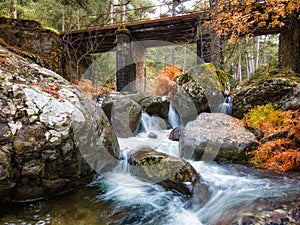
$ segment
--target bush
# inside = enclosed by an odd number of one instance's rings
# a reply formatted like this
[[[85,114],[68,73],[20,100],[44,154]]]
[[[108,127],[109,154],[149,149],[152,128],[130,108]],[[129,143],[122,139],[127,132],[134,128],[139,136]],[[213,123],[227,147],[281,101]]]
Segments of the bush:
[[[170,95],[174,89],[176,85],[176,80],[182,73],[181,69],[176,65],[172,65],[174,66],[166,66],[158,75],[156,79],[156,88],[153,92],[157,95],[163,96],[164,95]]]
[[[286,132],[288,133],[284,137],[278,136],[278,139],[272,140],[262,144],[253,152],[253,156],[251,162],[258,167],[264,168],[268,168],[283,171],[300,170],[300,111],[287,111],[283,112],[275,109],[274,105],[270,104],[262,106],[257,106],[251,109],[249,113],[245,115],[244,120],[248,126],[254,126],[262,130],[269,136]]]

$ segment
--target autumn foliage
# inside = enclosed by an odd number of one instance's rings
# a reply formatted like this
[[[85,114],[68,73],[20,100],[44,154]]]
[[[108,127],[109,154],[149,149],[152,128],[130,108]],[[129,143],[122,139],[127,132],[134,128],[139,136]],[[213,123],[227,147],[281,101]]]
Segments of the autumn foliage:
[[[278,110],[275,110],[273,105],[268,104],[264,106],[258,106],[252,109],[249,114],[246,115],[244,119],[248,126],[254,126],[265,132],[265,136],[262,143],[256,151],[254,151],[252,161],[257,166],[263,168],[268,168],[283,171],[300,170],[300,111],[286,111],[282,112]]]
[[[77,88],[85,95],[89,98],[91,99],[96,96],[99,95],[103,95],[107,94],[112,91],[113,87],[114,86],[110,83],[102,85],[98,87],[92,83],[92,81],[84,78],[79,81],[75,83],[70,83]]]
[[[156,79],[156,88],[153,92],[157,95],[163,96],[164,95],[170,95],[174,89],[176,85],[176,80],[182,73],[181,69],[176,65],[172,65],[174,66],[166,66],[158,75]]]
[[[238,0],[218,0],[218,4],[215,6],[211,12],[213,20],[209,25],[216,31],[219,36],[224,36],[229,37],[229,41],[232,42],[238,41],[240,37],[248,36],[254,31],[263,27],[268,28],[282,27],[286,25],[287,17],[294,15],[299,18],[300,7],[299,0],[269,0],[265,1],[249,0],[242,1]]]

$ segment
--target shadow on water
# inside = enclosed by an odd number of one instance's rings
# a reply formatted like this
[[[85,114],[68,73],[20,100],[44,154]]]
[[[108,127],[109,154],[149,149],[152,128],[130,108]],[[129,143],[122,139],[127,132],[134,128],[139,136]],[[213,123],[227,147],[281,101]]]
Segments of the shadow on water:
[[[0,205],[0,225],[44,225],[48,224],[73,225],[107,225],[107,213],[108,203],[106,203],[95,201],[95,197],[99,194],[99,189],[91,187],[83,187],[83,188],[72,191],[49,200],[43,200],[31,203],[26,203],[14,205]]]

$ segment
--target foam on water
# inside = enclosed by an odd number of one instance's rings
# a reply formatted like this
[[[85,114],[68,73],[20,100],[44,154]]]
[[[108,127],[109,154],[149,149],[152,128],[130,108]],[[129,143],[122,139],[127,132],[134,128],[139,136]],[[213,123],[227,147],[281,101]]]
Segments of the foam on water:
[[[237,165],[219,165],[215,163],[210,163],[189,161],[209,186],[210,192],[210,197],[207,203],[200,205],[194,198],[181,195],[177,193],[163,189],[160,185],[154,184],[137,178],[131,175],[126,160],[126,154],[131,150],[137,146],[146,145],[164,153],[175,156],[180,156],[178,143],[167,139],[170,131],[160,130],[155,130],[158,137],[156,141],[152,138],[148,138],[145,134],[151,131],[150,126],[146,126],[143,132],[135,137],[124,140],[119,140],[124,157],[119,166],[114,171],[99,177],[93,184],[99,186],[104,193],[98,196],[98,198],[105,201],[112,202],[113,207],[122,208],[128,208],[136,214],[134,220],[125,221],[126,224],[143,225],[149,224],[158,225],[190,225],[213,224],[225,215],[241,208],[247,207],[257,200],[276,197],[286,198],[290,195],[299,194],[299,190],[300,182],[286,177],[267,176],[261,171]],[[147,117],[147,125],[151,121],[151,117]]]

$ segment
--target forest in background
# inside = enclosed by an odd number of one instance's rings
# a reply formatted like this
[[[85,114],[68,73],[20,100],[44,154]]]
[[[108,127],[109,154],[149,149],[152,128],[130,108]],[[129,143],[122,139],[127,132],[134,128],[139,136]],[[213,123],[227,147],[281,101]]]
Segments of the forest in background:
[[[58,32],[76,29],[85,29],[97,24],[101,26],[122,21],[128,22],[143,19],[151,19],[153,15],[158,16],[154,5],[167,4],[160,12],[160,17],[170,16],[179,14],[183,12],[189,12],[196,11],[209,5],[215,1],[203,0],[185,1],[163,0],[108,0],[104,1],[88,0],[54,0],[50,1],[46,0],[1,0],[0,11],[0,16],[12,18],[28,19],[37,20],[46,28],[52,29]],[[250,78],[259,67],[270,66],[276,66],[278,63],[278,55],[279,35],[262,36],[245,38],[240,38],[238,42],[229,43],[224,41],[221,54],[222,58],[222,69],[231,74],[236,81],[242,81],[243,79]],[[194,64],[195,58],[187,57],[187,52],[196,54],[196,44],[191,44],[180,46],[171,46],[147,49],[146,68],[148,80],[156,77],[159,72],[167,65],[178,65],[184,72],[189,64]],[[95,78],[101,81],[106,81],[113,78],[115,74],[114,68],[115,60],[115,56],[113,52],[94,55],[94,60],[100,61],[101,73]],[[162,60],[157,62],[158,54]],[[229,1],[233,4],[236,1]],[[250,3],[254,1],[248,0]]]

